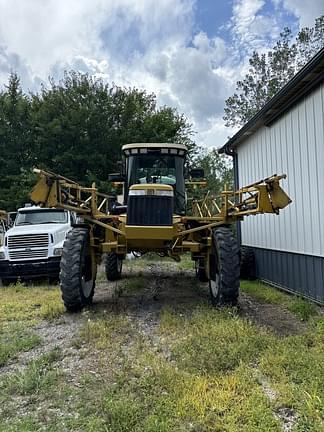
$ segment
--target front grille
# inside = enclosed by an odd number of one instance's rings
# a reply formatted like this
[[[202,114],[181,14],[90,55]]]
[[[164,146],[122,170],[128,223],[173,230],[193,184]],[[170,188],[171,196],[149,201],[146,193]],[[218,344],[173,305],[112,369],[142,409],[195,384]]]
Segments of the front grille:
[[[172,226],[173,204],[173,197],[149,195],[142,196],[128,196],[127,213],[127,225],[152,226]]]
[[[49,241],[48,234],[38,234],[36,235],[32,234],[28,234],[26,235],[13,235],[8,237],[8,247],[10,251],[10,249],[31,248],[37,247],[39,248],[48,247]]]
[[[49,237],[48,234],[29,234],[25,235],[13,235],[8,237],[8,243],[9,259],[13,260],[30,259],[37,259],[46,258],[48,254]]]
[[[21,250],[9,251],[9,257],[11,260],[30,259],[34,259],[47,258],[47,249],[39,250],[34,250],[28,249],[30,250]]]

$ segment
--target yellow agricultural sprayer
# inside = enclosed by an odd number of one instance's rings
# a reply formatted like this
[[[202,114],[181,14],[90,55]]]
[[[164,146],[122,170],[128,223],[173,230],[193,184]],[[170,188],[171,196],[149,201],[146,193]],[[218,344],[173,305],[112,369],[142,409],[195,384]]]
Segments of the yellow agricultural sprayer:
[[[64,177],[48,171],[38,170],[39,179],[31,194],[33,202],[42,206],[63,208],[75,212],[83,223],[77,223],[67,235],[62,252],[60,278],[62,297],[67,310],[76,311],[91,303],[94,293],[97,267],[104,259],[107,279],[115,280],[121,277],[123,261],[128,253],[156,252],[162,257],[170,257],[179,262],[182,254],[189,252],[196,265],[198,278],[209,281],[212,304],[236,304],[239,292],[240,262],[239,247],[231,229],[232,223],[246,216],[264,213],[277,213],[292,201],[280,187],[280,180],[286,177],[276,175],[234,191],[224,191],[219,198],[214,198],[208,193],[200,199],[187,200],[186,188],[195,186],[195,180],[203,176],[202,170],[192,170],[189,183],[185,181],[184,168],[187,151],[185,145],[157,143],[137,143],[124,145],[122,149],[125,161],[125,174],[111,174],[110,181],[123,183],[123,194],[119,202],[104,194],[98,192],[94,184],[88,189]]]

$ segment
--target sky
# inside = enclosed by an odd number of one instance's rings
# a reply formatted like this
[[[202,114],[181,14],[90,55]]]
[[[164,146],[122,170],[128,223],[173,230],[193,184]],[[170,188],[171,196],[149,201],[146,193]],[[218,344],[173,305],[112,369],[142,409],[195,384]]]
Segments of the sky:
[[[18,72],[24,91],[37,91],[42,83],[48,83],[48,77],[62,78],[64,71],[73,69],[93,75],[118,86],[137,87],[156,94],[159,106],[168,105],[176,108],[188,118],[196,133],[194,138],[198,145],[219,148],[235,131],[225,127],[223,119],[225,99],[233,94],[236,82],[247,72],[248,59],[253,51],[265,52],[273,46],[283,28],[289,26],[295,33],[302,27],[314,25],[314,19],[324,13],[324,0],[190,0],[0,0],[0,88],[7,83],[10,72]]]

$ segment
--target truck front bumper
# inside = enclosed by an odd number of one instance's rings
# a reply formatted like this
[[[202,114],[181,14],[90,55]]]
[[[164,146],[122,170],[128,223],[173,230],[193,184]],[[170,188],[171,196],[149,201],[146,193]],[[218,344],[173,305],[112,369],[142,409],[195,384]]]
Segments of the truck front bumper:
[[[60,266],[60,257],[53,257],[46,260],[37,260],[23,261],[25,262],[2,260],[0,262],[0,279],[5,279],[7,280],[20,278],[25,279],[58,278],[59,274]]]

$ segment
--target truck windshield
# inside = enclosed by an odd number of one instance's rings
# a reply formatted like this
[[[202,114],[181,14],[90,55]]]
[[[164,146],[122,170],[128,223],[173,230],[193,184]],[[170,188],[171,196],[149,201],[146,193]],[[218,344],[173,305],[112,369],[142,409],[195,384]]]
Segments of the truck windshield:
[[[68,222],[68,215],[66,211],[60,210],[54,210],[37,210],[19,211],[16,218],[15,224],[16,226],[21,225],[29,225],[44,224],[57,223],[62,224]]]
[[[130,155],[127,160],[127,185],[128,187],[134,184],[154,183],[167,184],[173,186],[175,197],[175,213],[180,214],[185,214],[185,195],[184,172],[184,157],[156,152],[157,153]]]

